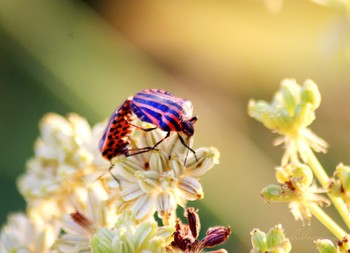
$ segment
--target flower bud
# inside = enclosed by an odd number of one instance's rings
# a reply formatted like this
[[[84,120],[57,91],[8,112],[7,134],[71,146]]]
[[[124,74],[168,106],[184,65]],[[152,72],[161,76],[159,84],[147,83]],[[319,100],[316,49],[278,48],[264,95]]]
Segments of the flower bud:
[[[186,214],[188,222],[189,227],[193,237],[196,238],[198,237],[201,226],[199,217],[197,213],[194,209],[195,208],[188,208]]]
[[[177,206],[174,194],[168,191],[162,191],[162,192],[158,194],[156,201],[156,208],[158,212],[158,215],[162,217],[162,216],[167,215],[169,216],[174,214],[175,211]]]
[[[319,239],[315,241],[317,249],[318,249],[319,253],[339,253],[338,249],[335,247],[331,240],[327,239]]]
[[[343,188],[345,191],[349,191],[350,189],[350,167],[346,166],[341,163],[341,164],[338,165],[336,169],[336,177],[337,175],[339,179]]]
[[[282,227],[280,224],[270,229],[266,236],[266,238],[267,248],[271,249],[276,247],[280,245],[285,239],[286,238]]]
[[[271,201],[275,202],[277,201],[281,201],[281,198],[282,190],[281,186],[277,185],[270,185],[263,188],[260,194],[265,200],[269,202]]]
[[[179,177],[183,174],[185,173],[185,168],[182,161],[181,163],[178,157],[173,155],[174,156],[171,156],[169,163],[169,170],[173,172],[175,177]]]
[[[315,114],[310,103],[301,103],[297,105],[295,109],[294,122],[296,130],[297,129],[304,128],[310,125],[315,119]]]
[[[122,236],[115,236],[112,241],[112,252],[118,252],[129,253],[133,253],[135,252],[135,248],[131,240],[130,235],[124,234],[120,235]]]
[[[272,108],[268,102],[262,101],[249,100],[248,107],[248,112],[249,116],[250,116],[261,122],[262,122],[265,124],[264,120],[266,119],[266,115],[271,115],[273,111]]]
[[[167,170],[168,170],[168,159],[167,154],[163,151],[155,151],[153,152],[152,152],[150,160],[150,166],[151,170],[157,172],[161,174],[162,173]]]
[[[175,153],[182,154],[186,154],[188,150],[181,142],[179,137],[177,133],[170,133],[170,136],[168,137],[166,147],[164,147],[164,151],[168,154],[177,154]],[[182,137],[189,147],[192,147],[193,145],[194,138],[193,137],[189,138],[186,136],[182,136]]]
[[[276,171],[275,175],[278,182],[278,183],[283,184],[287,181],[288,181],[290,177],[290,173],[287,166],[289,165],[284,165],[286,166],[282,166],[278,167],[275,169]]]
[[[283,103],[287,110],[289,114],[293,115],[295,107],[299,99],[299,92],[300,88],[299,85],[297,85],[296,81],[292,79],[286,79],[282,81],[280,92],[281,92],[281,96],[283,100]]]
[[[153,211],[154,213],[154,196],[150,196],[149,194],[144,194],[146,195],[141,195],[136,202],[132,205],[131,209],[132,213],[137,220],[141,220],[152,213]]]
[[[309,103],[312,105],[312,109],[315,110],[318,108],[321,102],[321,96],[317,86],[312,80],[309,79],[305,81],[304,84],[301,89],[300,93],[301,101],[308,103]]]
[[[144,137],[138,139],[145,139],[142,141],[146,142],[141,146],[145,147],[153,147],[159,141],[164,138],[164,132],[162,131],[152,131],[148,132],[142,131],[142,133]],[[144,122],[142,122],[142,128],[147,129],[156,127],[154,125]]]
[[[223,243],[226,241],[231,233],[231,231],[230,227],[226,228],[227,227],[218,226],[208,229],[208,230],[204,239],[200,241],[203,243],[204,248],[209,248],[214,247]]]
[[[112,231],[108,229],[104,228],[100,228],[93,236],[90,243],[92,252],[97,253],[102,253],[107,252],[105,253],[110,253],[112,252],[112,248],[111,244],[112,240],[115,235],[116,234]]]
[[[135,199],[139,197],[144,194],[144,192],[138,185],[134,185],[129,187],[128,187],[122,191],[122,197],[124,201],[130,201]]]
[[[309,187],[312,184],[313,180],[313,175],[312,171],[309,166],[308,166],[305,164],[296,164],[298,165],[293,165],[294,168],[292,170],[291,177],[292,177],[298,180],[298,184],[299,184],[305,187]]]
[[[196,150],[196,155],[198,159],[198,162],[192,154],[189,158],[187,164],[186,163],[187,170],[191,172],[191,176],[196,177],[200,177],[214,167],[214,165],[219,164],[220,153],[217,148],[213,147],[209,147],[211,148],[200,148]]]
[[[136,251],[137,251],[145,247],[150,240],[155,236],[156,232],[157,225],[153,222],[142,222],[137,228],[133,236],[134,240],[134,244]]]
[[[258,229],[254,229],[251,233],[251,241],[253,248],[259,249],[262,252],[266,252],[268,248],[267,249],[266,240],[266,234]]]
[[[135,179],[135,172],[139,170],[140,165],[139,164],[136,160],[128,159],[127,159],[124,157],[117,157],[117,159],[114,165],[114,167],[116,171],[117,174],[130,181],[134,181]]]
[[[281,134],[287,134],[291,131],[293,130],[294,124],[294,123],[291,116],[285,108],[280,108],[277,113],[272,116],[271,120],[275,119],[276,123],[275,129]]]
[[[181,192],[187,200],[191,200],[191,201],[199,199],[201,199],[205,196],[204,195],[201,183],[196,179],[192,177],[184,177],[178,181],[177,185]]]

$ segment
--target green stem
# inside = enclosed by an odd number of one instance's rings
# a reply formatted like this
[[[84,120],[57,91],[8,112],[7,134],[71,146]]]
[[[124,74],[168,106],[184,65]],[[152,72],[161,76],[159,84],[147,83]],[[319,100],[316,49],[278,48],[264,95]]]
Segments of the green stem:
[[[338,240],[342,240],[347,233],[335,222],[324,212],[322,208],[320,208],[317,204],[313,203],[308,205],[307,206],[307,207],[316,218],[337,237]]]
[[[324,169],[309,146],[310,145],[305,145],[305,151],[307,159],[307,162],[313,171],[318,180],[323,188],[327,189],[329,181],[329,178]],[[342,199],[338,197],[335,197],[329,194],[328,194],[333,204],[344,221],[348,229],[350,229],[350,215],[346,205]]]

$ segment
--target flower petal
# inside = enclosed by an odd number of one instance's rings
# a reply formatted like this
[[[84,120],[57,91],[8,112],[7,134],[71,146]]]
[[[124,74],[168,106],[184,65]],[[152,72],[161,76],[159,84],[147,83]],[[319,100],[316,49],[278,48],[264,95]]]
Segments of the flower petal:
[[[204,196],[202,186],[198,180],[192,177],[184,177],[178,181],[177,186],[180,191],[180,192],[185,199],[193,201],[193,200],[202,199]]]

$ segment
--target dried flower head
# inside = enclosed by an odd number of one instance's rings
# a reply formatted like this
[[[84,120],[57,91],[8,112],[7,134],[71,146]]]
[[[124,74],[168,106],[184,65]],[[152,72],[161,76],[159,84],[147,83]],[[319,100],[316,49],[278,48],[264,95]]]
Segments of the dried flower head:
[[[198,211],[192,208],[188,208],[186,213],[186,217],[188,221],[188,224],[183,224],[178,218],[176,225],[176,230],[174,233],[174,238],[171,244],[172,247],[186,253],[199,253],[206,249],[214,247],[222,244],[227,241],[231,233],[230,227],[226,227],[220,226],[212,227],[207,230],[206,235],[202,240],[198,240],[198,236],[200,231],[200,220],[198,215]],[[212,252],[225,252],[225,250],[221,249],[217,251],[209,251]]]

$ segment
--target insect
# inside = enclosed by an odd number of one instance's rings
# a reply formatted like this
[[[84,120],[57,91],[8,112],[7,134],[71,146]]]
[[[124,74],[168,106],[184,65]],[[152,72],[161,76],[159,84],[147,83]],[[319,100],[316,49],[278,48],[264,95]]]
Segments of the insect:
[[[192,116],[193,112],[193,107],[191,101],[180,98],[175,96],[171,93],[164,90],[156,89],[149,89],[140,92],[135,95],[131,101],[130,106],[133,113],[141,120],[152,124],[159,128],[167,133],[165,137],[155,144],[154,148],[171,135],[169,133],[173,131],[177,132],[179,138],[182,144],[195,155],[195,151],[189,147],[179,133],[182,132],[190,138],[194,133],[193,124],[198,120],[197,116]]]
[[[146,152],[156,148],[160,143],[170,136],[170,132],[177,132],[181,143],[196,156],[195,151],[187,145],[185,141],[180,134],[182,131],[189,139],[194,133],[193,124],[197,121],[197,117],[192,115],[193,108],[191,102],[177,97],[171,93],[164,90],[155,89],[144,90],[129,98],[119,107],[115,110],[110,119],[103,136],[100,141],[100,150],[104,158],[110,160],[116,156],[121,155],[130,156]],[[132,122],[136,117],[143,121],[153,124],[156,127],[147,129],[136,127],[145,131],[150,131],[158,128],[167,132],[166,136],[159,141],[152,147],[147,147],[136,149],[130,149],[130,135],[135,130],[136,126]]]

